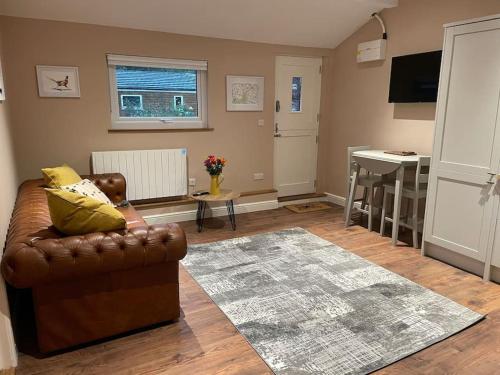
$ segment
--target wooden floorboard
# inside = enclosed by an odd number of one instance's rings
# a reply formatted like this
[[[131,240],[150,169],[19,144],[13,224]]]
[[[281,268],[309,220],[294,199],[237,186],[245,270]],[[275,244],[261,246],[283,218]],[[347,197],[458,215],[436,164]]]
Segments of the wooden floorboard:
[[[203,243],[293,227],[302,227],[350,251],[439,293],[478,312],[488,315],[486,319],[460,333],[381,370],[377,374],[500,374],[500,286],[430,258],[420,256],[420,252],[401,242],[393,248],[388,237],[381,237],[375,232],[369,233],[365,227],[357,225],[345,229],[342,220],[342,207],[332,207],[332,209],[304,214],[295,214],[284,208],[275,210],[237,215],[237,231],[231,231],[225,218],[208,219],[204,231],[197,234],[195,222],[180,223],[187,233],[189,243]],[[178,322],[44,359],[38,359],[21,354],[17,374],[263,374],[271,373],[266,365],[224,315],[182,267],[180,273],[181,284],[180,289],[182,316]],[[412,233],[408,231],[400,239],[406,239]]]

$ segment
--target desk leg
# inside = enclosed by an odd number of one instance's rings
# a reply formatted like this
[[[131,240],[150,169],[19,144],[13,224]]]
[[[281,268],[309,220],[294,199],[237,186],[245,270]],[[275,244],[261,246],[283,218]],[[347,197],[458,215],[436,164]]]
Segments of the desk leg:
[[[196,220],[198,228],[198,232],[201,232],[203,228],[203,224],[206,206],[206,202],[204,201],[198,201],[198,206]]]
[[[401,206],[402,190],[403,186],[404,172],[405,169],[402,165],[397,171],[395,186],[394,207],[393,212],[392,245],[395,246],[398,240],[399,226]]]
[[[354,204],[355,196],[357,189],[358,182],[359,178],[360,168],[359,164],[356,164],[351,185],[351,188],[348,199],[346,202],[347,206],[345,218],[345,227],[347,228],[350,224],[351,217],[352,211]]]

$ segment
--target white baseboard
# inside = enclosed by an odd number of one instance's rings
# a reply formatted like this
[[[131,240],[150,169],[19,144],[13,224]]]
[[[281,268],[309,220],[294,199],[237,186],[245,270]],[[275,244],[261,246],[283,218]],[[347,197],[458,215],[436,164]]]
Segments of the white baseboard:
[[[328,201],[331,203],[338,205],[342,207],[345,207],[346,203],[346,198],[344,197],[325,192],[327,201]],[[359,208],[361,208],[361,202],[358,201],[354,203],[354,207]]]
[[[346,198],[326,192],[323,194],[327,194],[326,195],[325,199],[331,203],[344,207],[346,203]]]
[[[346,199],[344,197],[325,192],[325,196],[286,202],[279,202],[276,200],[271,200],[258,202],[235,204],[234,209],[236,214],[276,209],[284,206],[288,204],[299,204],[312,202],[325,201],[344,207]],[[149,224],[169,223],[196,220],[196,210],[186,210],[188,211],[170,212],[161,214],[144,216],[144,220]],[[225,206],[220,206],[212,208],[208,207],[205,216],[206,217],[218,217],[227,215],[227,210]],[[355,204],[359,206],[359,201]]]
[[[169,223],[196,220],[196,210],[186,210],[188,211],[172,212],[154,215],[144,216],[144,220],[149,224]],[[279,207],[277,199],[267,201],[244,203],[234,205],[235,214],[237,214],[276,209]],[[208,207],[205,214],[205,218],[214,217],[218,217],[227,215],[227,210],[226,205],[212,208]]]

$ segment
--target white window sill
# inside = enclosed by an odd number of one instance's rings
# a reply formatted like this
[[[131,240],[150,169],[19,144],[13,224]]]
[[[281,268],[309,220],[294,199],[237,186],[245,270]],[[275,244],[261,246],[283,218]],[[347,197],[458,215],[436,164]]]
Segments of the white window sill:
[[[111,124],[111,130],[123,131],[130,130],[136,131],[159,130],[201,130],[208,129],[207,125],[200,121],[139,121],[135,120],[133,121],[116,121]]]

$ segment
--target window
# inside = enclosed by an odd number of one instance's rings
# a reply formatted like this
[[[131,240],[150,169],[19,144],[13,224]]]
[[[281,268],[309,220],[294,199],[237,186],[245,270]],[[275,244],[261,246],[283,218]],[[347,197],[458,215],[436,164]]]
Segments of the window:
[[[207,72],[207,61],[201,61],[164,59],[113,55],[107,55],[110,83],[112,123],[112,129],[146,130],[151,129],[202,128],[207,126],[206,92]]]
[[[174,96],[174,100],[173,104],[175,109],[182,107],[184,104],[184,97],[182,96]]]
[[[292,80],[292,90],[291,111],[294,112],[301,112],[302,102],[301,103],[302,97],[301,98],[302,81],[302,77],[293,77]]]
[[[143,106],[142,95],[120,95],[120,110],[125,111],[132,111],[143,110]]]

